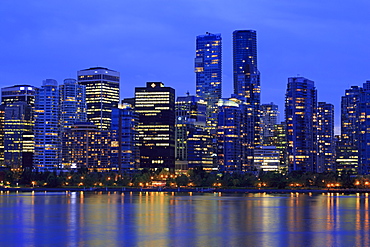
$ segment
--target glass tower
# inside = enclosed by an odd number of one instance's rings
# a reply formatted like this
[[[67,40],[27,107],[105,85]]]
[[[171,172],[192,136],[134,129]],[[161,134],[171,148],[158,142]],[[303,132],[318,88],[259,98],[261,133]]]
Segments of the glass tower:
[[[217,123],[217,101],[221,98],[222,82],[222,41],[221,34],[212,34],[207,32],[205,35],[200,35],[196,37],[196,55],[195,62],[196,84],[196,95],[204,99],[207,104],[207,127],[213,135],[216,133]]]
[[[334,105],[329,103],[323,102],[318,102],[317,114],[318,138],[317,136],[318,142],[318,154],[317,171],[319,172],[332,171],[336,171],[335,162],[335,150],[334,127]]]
[[[313,81],[307,79],[302,77],[294,77],[288,79],[287,91],[286,92],[285,111],[285,115],[287,130],[288,151],[289,167],[289,171],[317,172],[317,102],[317,92]]]
[[[100,67],[88,68],[90,69],[81,70],[77,72],[78,79],[78,83],[86,87],[87,118],[88,121],[93,123],[98,126],[99,129],[106,130],[110,129],[111,123],[111,116],[112,108],[118,107],[119,99],[119,88],[120,76],[119,72],[114,71],[106,68]]]
[[[256,31],[252,30],[237,30],[233,32],[233,69],[234,91],[234,97],[244,101],[245,106],[244,121],[243,153],[245,158],[247,169],[252,169],[254,161],[253,157],[254,153],[254,147],[260,145],[261,141],[260,132],[261,134],[260,119],[260,74],[257,68],[257,42]]]
[[[35,126],[34,130],[35,136],[35,144],[34,167],[42,171],[57,169],[61,168],[61,157],[60,153],[61,149],[60,132],[60,124],[59,93],[57,81],[52,79],[43,80],[43,84],[41,88],[36,89],[35,106]]]

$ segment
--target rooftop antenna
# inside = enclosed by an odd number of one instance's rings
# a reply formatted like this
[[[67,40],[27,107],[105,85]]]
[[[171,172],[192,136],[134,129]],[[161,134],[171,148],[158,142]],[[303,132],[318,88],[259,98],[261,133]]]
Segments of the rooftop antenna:
[[[190,94],[188,90],[186,94],[188,97]]]

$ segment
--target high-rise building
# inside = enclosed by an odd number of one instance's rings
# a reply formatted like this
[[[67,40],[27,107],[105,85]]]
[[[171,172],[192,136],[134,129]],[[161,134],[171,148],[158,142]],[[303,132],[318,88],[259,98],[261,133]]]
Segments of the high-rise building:
[[[317,172],[336,171],[335,162],[335,150],[334,127],[334,105],[324,102],[318,102],[317,115],[317,131],[318,149]]]
[[[341,135],[337,142],[336,153],[336,161],[337,171],[341,173],[347,171],[355,174],[359,173],[359,165],[360,161],[359,156],[359,145],[360,111],[360,97],[363,91],[363,88],[357,86],[353,86],[349,89],[345,90],[345,95],[341,99]]]
[[[120,104],[118,108],[114,108],[112,109],[111,142],[111,166],[120,171],[129,170],[133,169],[138,168],[140,159],[140,154],[136,139],[138,118],[137,114],[134,110],[132,106],[128,104]]]
[[[219,167],[220,171],[227,172],[239,172],[244,170],[243,164],[244,160],[242,149],[243,131],[243,106],[240,101],[238,101],[235,99],[220,99],[218,103],[219,111],[218,119],[217,140],[217,152]]]
[[[273,138],[272,136],[273,142],[273,146],[274,146],[279,150],[280,156],[280,172],[285,173],[289,172],[288,171],[288,164],[287,143],[287,132],[286,123],[284,122],[279,123],[281,124],[277,124],[274,126],[273,133]]]
[[[234,94],[241,96],[246,98],[246,102],[253,105],[260,105],[260,74],[257,68],[257,40],[256,31],[252,30],[237,30],[233,32],[233,64],[234,86]]]
[[[207,105],[205,101],[199,97],[189,95],[178,97],[175,104],[176,120],[175,124],[176,128],[175,136],[176,142],[176,169],[184,170],[190,168],[201,167],[205,170],[212,170],[218,167],[214,165],[213,158],[213,153],[212,138],[208,131],[206,131],[206,113]]]
[[[359,170],[360,174],[365,175],[370,174],[370,81],[368,81],[363,84],[363,90],[360,95],[358,107],[359,114],[358,123],[359,127],[358,128],[358,136],[359,166]]]
[[[137,129],[137,139],[140,151],[140,168],[167,168],[173,170],[175,169],[175,90],[170,87],[165,87],[162,82],[147,82],[146,87],[135,87],[135,110],[139,117]]]
[[[79,85],[75,79],[65,79],[63,84],[59,86],[60,96],[61,126],[62,130],[69,128],[77,122],[87,122],[86,107],[86,99],[85,86]]]
[[[12,169],[17,169],[32,168],[33,163],[34,143],[34,136],[33,129],[34,125],[33,116],[33,112],[32,106],[23,101],[17,102],[9,102],[5,105],[4,128],[4,165]]]
[[[261,133],[262,139],[262,144],[265,146],[273,146],[273,139],[274,133],[273,135],[274,126],[279,123],[278,122],[279,113],[278,109],[278,105],[275,104],[271,102],[270,104],[262,104],[261,107],[261,123],[262,135]]]
[[[105,172],[115,170],[115,169],[111,167],[110,144],[111,141],[110,136],[110,132],[107,130],[98,129],[98,126],[88,122],[80,122],[75,124],[65,130],[65,134],[63,136],[63,142],[69,143],[68,148],[68,152],[64,153],[62,159],[64,169],[86,168],[90,171]]]
[[[52,79],[45,79],[43,83],[42,87],[36,89],[35,100],[35,125],[34,129],[35,139],[34,167],[41,171],[59,169],[61,168],[61,157],[60,122],[59,91],[57,81]]]
[[[16,86],[6,87],[1,89],[2,102],[0,112],[1,116],[0,120],[0,124],[2,127],[0,131],[0,166],[5,166],[13,169],[17,169],[29,167],[32,167],[33,162],[34,144],[34,136],[33,131],[34,125],[33,110],[35,98],[35,87],[28,85],[14,85]]]
[[[94,67],[88,69],[77,71],[78,80],[78,84],[86,86],[87,120],[97,125],[99,129],[106,130],[110,129],[111,121],[111,116],[112,108],[118,107],[119,101],[119,88],[120,76],[119,72],[114,71],[106,68],[100,67]]]
[[[285,116],[287,128],[288,153],[289,165],[289,171],[317,172],[317,93],[314,82],[302,77],[293,77],[288,79],[287,92],[286,90],[285,112]]]
[[[261,142],[260,137],[261,130],[260,121],[260,73],[257,67],[257,42],[256,31],[252,30],[237,30],[233,32],[233,68],[234,90],[235,97],[245,102],[244,124],[243,151],[246,161],[246,165],[250,170],[253,166],[254,147],[258,146]]]
[[[207,127],[214,136],[217,126],[217,101],[221,98],[222,88],[222,41],[221,34],[212,34],[207,32],[205,35],[200,35],[196,37],[196,55],[195,62],[196,84],[196,95],[204,99],[207,104]]]

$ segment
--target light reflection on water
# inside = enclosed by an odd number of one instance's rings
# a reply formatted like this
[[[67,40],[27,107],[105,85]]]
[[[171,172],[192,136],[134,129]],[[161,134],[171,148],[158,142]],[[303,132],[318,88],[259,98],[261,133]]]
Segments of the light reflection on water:
[[[1,246],[202,246],[370,246],[370,227],[369,198],[368,194],[346,195],[332,193],[319,195],[293,193],[289,194],[236,194],[230,195],[217,193],[211,194],[150,192],[128,193],[113,192],[109,193],[43,193],[0,193],[0,238]]]

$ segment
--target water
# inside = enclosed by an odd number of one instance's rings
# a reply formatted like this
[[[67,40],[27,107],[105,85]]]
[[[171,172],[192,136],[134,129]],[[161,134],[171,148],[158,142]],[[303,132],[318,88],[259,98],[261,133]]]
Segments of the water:
[[[264,194],[205,194],[148,192],[134,193],[53,193],[4,193],[0,195],[0,246],[168,246],[370,246],[369,198],[367,194],[355,195],[324,194],[320,195],[298,194],[278,194],[274,195]]]

